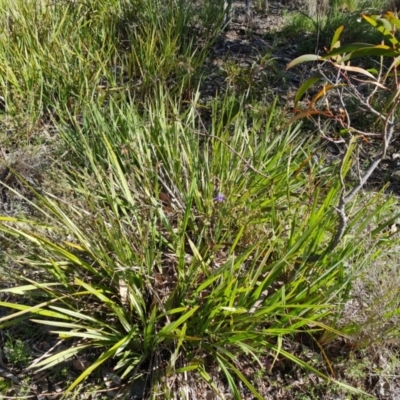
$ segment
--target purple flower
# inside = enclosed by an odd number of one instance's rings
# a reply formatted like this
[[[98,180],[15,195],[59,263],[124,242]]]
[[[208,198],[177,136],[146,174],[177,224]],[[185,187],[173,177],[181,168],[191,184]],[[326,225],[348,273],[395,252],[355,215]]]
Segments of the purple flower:
[[[224,194],[222,193],[218,193],[217,198],[216,196],[213,200],[216,202],[220,203],[224,202],[226,198]]]

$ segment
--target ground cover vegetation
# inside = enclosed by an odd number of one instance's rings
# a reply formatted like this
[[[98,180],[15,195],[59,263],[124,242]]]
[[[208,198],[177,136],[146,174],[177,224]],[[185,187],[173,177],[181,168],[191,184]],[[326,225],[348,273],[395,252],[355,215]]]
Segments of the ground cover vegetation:
[[[240,20],[243,3],[234,4],[231,25],[224,29],[223,5],[212,1],[156,0],[95,0],[77,1],[17,0],[0,2],[1,155],[0,178],[0,271],[0,391],[5,398],[236,399],[340,399],[395,398],[399,393],[399,345],[398,202],[395,170],[381,167],[396,164],[396,130],[399,124],[397,67],[400,50],[395,2],[380,3],[348,1],[289,3],[253,1],[254,20]]]

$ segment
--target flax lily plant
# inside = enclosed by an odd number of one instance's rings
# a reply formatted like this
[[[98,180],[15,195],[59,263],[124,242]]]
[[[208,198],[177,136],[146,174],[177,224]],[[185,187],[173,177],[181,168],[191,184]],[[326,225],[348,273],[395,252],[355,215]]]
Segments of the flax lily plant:
[[[273,108],[264,126],[257,115],[232,113],[233,102],[229,98],[211,110],[212,116],[207,133],[198,128],[200,121],[195,98],[182,117],[173,116],[180,106],[160,91],[158,101],[139,112],[133,105],[110,102],[106,109],[90,106],[84,109],[82,118],[59,121],[59,128],[75,166],[65,169],[65,180],[74,186],[79,201],[71,205],[48,193],[37,193],[32,205],[42,217],[31,219],[0,216],[3,237],[16,237],[29,252],[10,256],[13,261],[40,272],[41,280],[37,281],[28,275],[20,278],[27,284],[0,290],[18,296],[36,295],[33,304],[25,305],[18,302],[0,302],[0,306],[16,311],[0,319],[1,329],[26,319],[48,326],[68,347],[33,363],[32,368],[47,369],[81,353],[92,351],[99,355],[70,385],[69,390],[74,389],[104,363],[110,364],[121,378],[131,383],[146,371],[154,371],[148,376],[149,392],[165,376],[182,373],[199,374],[218,393],[209,369],[216,365],[225,376],[235,398],[240,398],[237,382],[241,381],[258,398],[263,398],[237,365],[237,354],[245,354],[262,367],[262,357],[285,357],[314,373],[329,379],[285,348],[284,341],[295,341],[296,335],[307,334],[317,339],[326,332],[340,336],[334,325],[336,309],[346,293],[350,279],[344,261],[357,256],[358,247],[348,244],[332,254],[324,254],[335,220],[334,204],[341,185],[330,178],[333,169],[316,162],[304,164],[316,143],[301,138],[300,124],[275,135],[270,127],[275,112]],[[367,215],[368,205],[354,209],[354,214],[372,221],[382,211],[383,205]],[[232,119],[228,126],[220,123],[220,112]],[[260,129],[256,132],[247,129],[249,117]],[[356,223],[351,227],[357,236],[364,226]],[[316,186],[323,179],[327,184]]]
[[[383,246],[394,205],[377,193],[347,205],[349,220],[339,247],[328,251],[337,226],[335,207],[343,189],[336,173],[351,174],[351,157],[340,166],[315,155],[321,144],[298,123],[286,127],[275,101],[267,107],[253,102],[248,92],[239,95],[231,88],[205,101],[201,94],[202,65],[210,45],[194,42],[196,37],[212,44],[223,21],[222,2],[220,15],[209,13],[199,28],[200,16],[182,8],[188,2],[151,0],[89,0],[82,2],[17,1],[0,3],[1,21],[10,21],[0,45],[0,84],[7,88],[8,124],[18,110],[26,110],[28,121],[50,123],[55,133],[56,160],[53,164],[54,190],[35,188],[9,165],[9,172],[31,192],[26,196],[6,180],[0,180],[1,191],[29,206],[20,216],[0,214],[1,263],[18,285],[5,284],[0,291],[0,307],[11,312],[0,318],[0,330],[28,320],[56,336],[63,344],[31,362],[30,370],[48,370],[82,355],[90,360],[69,385],[66,398],[82,388],[87,379],[105,368],[118,375],[126,392],[141,381],[147,398],[190,398],[189,380],[201,381],[222,398],[221,381],[237,400],[248,390],[258,399],[265,398],[254,377],[248,375],[240,362],[243,357],[267,376],[286,361],[360,395],[361,391],[339,382],[323,346],[343,333],[336,324],[351,287],[352,265],[362,264],[372,242]],[[316,344],[323,356],[323,367],[316,369],[297,351],[304,336]],[[183,375],[182,383],[177,389],[169,384]],[[374,227],[369,236],[364,235],[368,226]]]

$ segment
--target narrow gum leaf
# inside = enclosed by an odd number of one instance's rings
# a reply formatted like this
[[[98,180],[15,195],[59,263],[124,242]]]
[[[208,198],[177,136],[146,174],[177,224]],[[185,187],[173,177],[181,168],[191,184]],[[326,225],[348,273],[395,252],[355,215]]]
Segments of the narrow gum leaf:
[[[344,29],[344,25],[340,25],[336,30],[332,39],[331,44],[330,50],[332,50],[335,48],[340,47],[340,43],[339,39]]]
[[[319,75],[315,75],[307,80],[301,85],[296,94],[294,101],[294,106],[296,107],[298,102],[299,102],[304,93],[313,85],[320,80],[321,80],[321,76]]]
[[[383,29],[382,32],[383,33],[386,35],[387,33],[390,34],[393,28],[390,22],[386,19],[380,18],[378,20],[381,25]]]
[[[321,60],[321,57],[317,55],[311,54],[306,54],[308,55],[303,55],[293,60],[288,64],[286,68],[287,70],[291,68],[296,65],[306,62],[314,61],[318,61]]]
[[[384,15],[383,17],[389,21],[392,24],[396,26],[398,27],[396,28],[400,28],[400,21],[395,15],[392,11],[387,11]]]
[[[338,48],[335,48],[331,51],[321,57],[322,60],[326,59],[333,58],[334,56],[346,54],[350,57],[349,53],[367,52],[373,49],[380,49],[393,52],[393,50],[389,46],[383,45],[374,45],[367,43],[351,43],[353,44],[343,45]]]
[[[320,98],[325,96],[328,92],[336,87],[337,86],[329,84],[324,86],[323,87],[315,96],[314,96],[312,100],[311,99],[310,107],[314,107],[315,104]]]
[[[375,76],[369,72],[362,68],[358,67],[349,66],[337,64],[335,62],[335,67],[351,72],[354,72],[359,73],[365,75],[370,78],[374,80],[375,80]]]
[[[317,115],[321,114],[321,112],[317,110],[313,110],[309,109],[308,110],[299,112],[299,113],[292,117],[286,125],[287,126],[288,126],[295,122],[304,118],[308,118],[313,115]]]

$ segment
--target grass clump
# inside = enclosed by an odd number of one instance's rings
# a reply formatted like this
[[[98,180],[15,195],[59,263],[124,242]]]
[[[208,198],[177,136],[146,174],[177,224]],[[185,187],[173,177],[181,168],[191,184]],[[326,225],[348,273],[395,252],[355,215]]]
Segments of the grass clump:
[[[209,389],[221,398],[226,390],[237,400],[250,393],[257,399],[267,398],[266,383],[274,372],[295,366],[336,384],[340,393],[362,393],[336,378],[325,348],[338,337],[349,339],[356,329],[339,321],[353,287],[354,272],[350,265],[364,261],[367,247],[371,252],[381,243],[392,243],[386,229],[393,217],[395,202],[377,192],[349,205],[350,222],[341,246],[331,246],[338,225],[335,207],[343,189],[336,173],[351,170],[350,158],[342,164],[324,158],[320,141],[304,132],[301,125],[286,125],[277,101],[267,107],[252,103],[250,93],[239,94],[229,90],[213,99],[201,99],[201,67],[207,55],[207,47],[214,42],[223,16],[210,14],[213,6],[184,8],[184,2],[90,0],[84,3],[63,2],[59,4],[16,2],[11,14],[11,40],[0,47],[0,70],[6,71],[2,84],[7,90],[8,119],[17,118],[19,104],[24,104],[26,118],[35,123],[46,121],[57,133],[52,140],[53,161],[44,163],[57,178],[53,188],[32,185],[13,161],[7,171],[24,188],[22,192],[8,180],[1,182],[4,192],[28,205],[19,215],[3,213],[0,217],[1,240],[8,252],[2,256],[17,285],[3,285],[0,306],[14,312],[0,317],[0,329],[9,329],[27,319],[47,330],[47,335],[62,342],[31,363],[28,369],[42,370],[62,368],[70,383],[65,398],[75,390],[84,392],[83,381],[100,378],[105,371],[120,384],[125,397],[136,395],[148,398],[193,398],[197,390]],[[319,360],[313,364],[300,349],[305,341],[318,348]],[[72,378],[63,368],[75,365]],[[202,32],[202,37],[196,41],[192,32]],[[209,15],[199,27],[200,15]],[[246,363],[258,367],[250,373]]]
[[[161,82],[172,92],[176,89],[181,93],[196,81],[190,72],[195,71],[205,58],[205,51],[216,31],[218,17],[202,27],[202,42],[195,42],[196,32],[190,22],[196,15],[194,10],[183,2],[154,0],[148,1],[129,1],[91,0],[84,2],[71,2],[23,1],[17,0],[11,8],[6,0],[0,3],[3,37],[0,50],[3,94],[7,103],[9,115],[20,114],[24,109],[32,122],[43,116],[57,114],[65,108],[79,114],[79,103],[96,99],[101,102],[108,101],[111,94],[125,100],[127,88],[138,97],[151,96]]]
[[[360,249],[352,243],[331,254],[325,254],[336,221],[333,207],[341,187],[332,177],[335,169],[318,164],[305,165],[304,161],[312,151],[313,140],[300,140],[300,125],[273,137],[269,129],[274,113],[272,109],[267,127],[257,133],[247,129],[247,114],[243,108],[231,114],[237,103],[229,98],[213,112],[209,132],[200,131],[195,101],[182,116],[169,117],[180,109],[160,90],[159,98],[140,113],[132,104],[116,105],[111,102],[107,108],[89,106],[83,110],[82,121],[74,124],[60,123],[59,129],[75,163],[67,172],[79,195],[79,205],[66,205],[51,197],[40,196],[38,201],[45,223],[51,230],[42,228],[32,221],[3,218],[2,232],[23,236],[31,243],[31,252],[20,261],[49,274],[45,282],[36,282],[29,278],[30,285],[2,291],[23,294],[42,292],[47,296],[39,307],[5,303],[1,305],[21,310],[12,317],[18,321],[27,318],[52,327],[52,332],[70,343],[68,349],[40,361],[35,367],[49,368],[67,358],[92,348],[99,351],[97,358],[71,385],[71,390],[103,363],[112,361],[115,372],[132,383],[144,369],[155,371],[147,379],[153,385],[164,375],[195,371],[218,393],[209,373],[214,361],[221,369],[232,391],[239,398],[237,380],[241,380],[256,397],[263,398],[237,366],[238,354],[243,353],[261,365],[261,358],[282,355],[317,374],[321,374],[282,347],[282,339],[306,332],[319,337],[324,331],[339,334],[334,327],[335,305],[349,286],[350,274],[345,271],[345,261]],[[372,221],[384,205],[367,215],[368,205],[356,210],[357,217]],[[228,126],[220,122],[221,113],[235,116]],[[364,228],[356,224],[354,235]]]

